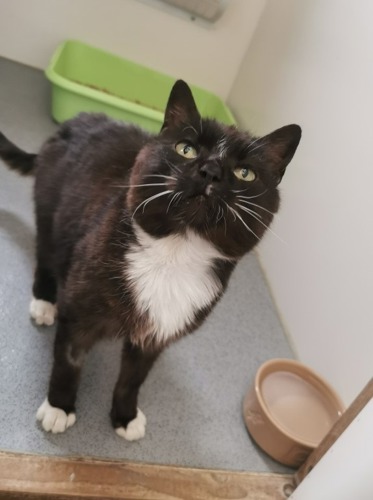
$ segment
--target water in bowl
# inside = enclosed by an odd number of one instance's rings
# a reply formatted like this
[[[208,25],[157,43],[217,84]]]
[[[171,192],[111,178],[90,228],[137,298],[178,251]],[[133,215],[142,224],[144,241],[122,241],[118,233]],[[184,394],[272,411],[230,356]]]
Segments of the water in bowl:
[[[331,401],[330,401],[310,383],[293,373],[283,371],[279,371],[270,374],[263,379],[261,387],[263,398],[272,417],[281,428],[293,437],[311,444],[317,446],[330,429],[339,416],[338,411]]]

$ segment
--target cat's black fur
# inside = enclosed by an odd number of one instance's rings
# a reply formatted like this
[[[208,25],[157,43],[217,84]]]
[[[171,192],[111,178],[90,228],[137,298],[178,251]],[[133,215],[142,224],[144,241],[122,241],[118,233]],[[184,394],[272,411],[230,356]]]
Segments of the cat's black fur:
[[[37,264],[33,289],[34,298],[57,304],[58,321],[54,353],[54,363],[48,394],[49,404],[69,414],[75,411],[75,402],[83,356],[97,340],[110,336],[123,338],[122,364],[119,378],[115,388],[111,415],[113,426],[125,428],[136,417],[138,390],[158,354],[169,342],[194,330],[207,316],[226,288],[231,273],[239,259],[260,240],[279,207],[278,185],[299,143],[301,132],[297,124],[284,127],[263,138],[258,138],[210,119],[201,119],[188,86],[179,80],[173,88],[166,108],[164,125],[159,135],[151,135],[136,127],[117,122],[99,114],[82,114],[62,124],[55,135],[46,142],[38,155],[25,154],[0,134],[0,156],[12,167],[25,174],[34,169],[37,234]],[[149,334],[152,324],[147,312],[139,308],[133,282],[129,277],[131,262],[126,256],[139,242],[138,226],[154,240],[164,239],[172,235],[188,237],[197,234],[215,250],[218,257],[211,259],[208,274],[219,289],[209,303],[194,307],[192,321],[185,321],[185,327],[165,337]],[[196,158],[185,158],[174,149],[181,141],[196,148]],[[237,178],[235,174],[241,167],[254,173],[255,179],[248,181]],[[171,309],[175,300],[184,300],[178,295],[169,299]]]

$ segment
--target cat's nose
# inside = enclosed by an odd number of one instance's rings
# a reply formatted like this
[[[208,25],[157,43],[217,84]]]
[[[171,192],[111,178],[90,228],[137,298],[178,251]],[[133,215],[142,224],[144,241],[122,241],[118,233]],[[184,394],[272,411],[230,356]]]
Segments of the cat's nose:
[[[220,182],[222,178],[222,168],[221,164],[217,161],[210,161],[206,163],[200,168],[200,173],[202,177],[204,177],[207,181],[211,182],[214,181]]]

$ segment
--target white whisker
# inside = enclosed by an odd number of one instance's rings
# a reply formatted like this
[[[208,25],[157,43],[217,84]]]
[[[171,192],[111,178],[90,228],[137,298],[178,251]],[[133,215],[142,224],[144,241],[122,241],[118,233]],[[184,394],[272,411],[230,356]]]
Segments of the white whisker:
[[[175,205],[176,206],[182,198],[182,196],[183,192],[181,190],[178,194],[178,196],[176,200]]]
[[[231,213],[235,215],[237,217],[233,220],[237,220],[235,219],[238,218],[247,230],[251,233],[259,240],[261,240],[260,239],[252,229],[244,222],[242,218],[239,214],[238,212],[225,202],[224,202],[228,208],[231,212]]]
[[[149,174],[144,176],[145,177],[158,177],[172,180],[176,181],[177,179],[175,177],[161,174]]]
[[[254,149],[253,146],[264,139],[262,138],[264,137],[260,137],[250,143],[246,148],[247,150],[246,154],[248,154],[257,149],[269,143],[268,141],[262,142],[264,143],[258,144]]]
[[[182,193],[183,192],[180,191],[176,192],[169,203],[167,208],[166,213],[167,214],[174,200],[178,198],[177,197],[181,195]]]
[[[218,207],[218,211],[217,215],[216,224],[218,224],[220,220],[224,217],[224,212],[223,208],[219,205]],[[221,211],[221,216],[220,214]]]
[[[239,204],[235,203],[235,205],[239,207],[244,211],[250,215],[254,218],[259,222],[269,231],[283,243],[285,243],[285,241],[278,235],[267,225],[261,220],[260,215],[253,211]]]
[[[115,187],[123,188],[140,187],[145,187],[160,186],[164,186],[167,184],[165,183],[151,183],[147,184],[143,184],[133,185],[135,184],[127,185],[115,185]]]
[[[262,219],[262,216],[258,214],[258,213],[251,209],[249,209],[249,208],[237,203],[234,204],[239,207],[246,212],[253,215],[258,217],[258,218]]]
[[[250,196],[244,196],[242,195],[238,196],[238,198],[247,199],[247,200],[256,198],[261,196],[267,192],[268,191],[267,189],[265,190],[259,194],[258,195]]]
[[[163,191],[152,196],[141,202],[137,207],[132,215],[132,219],[133,219],[138,209],[142,206],[143,206],[143,213],[147,204],[151,201],[157,198],[173,192],[172,190],[165,190],[167,191]]]
[[[233,222],[235,222],[237,218],[237,212],[225,202],[227,206],[227,207],[231,212],[233,214],[234,218]]]
[[[240,203],[244,203],[250,205],[250,206],[254,206],[261,209],[262,210],[272,215],[276,215],[275,213],[263,207],[262,206],[252,202],[246,200],[240,199],[242,197],[238,196],[237,198],[239,199]],[[277,216],[278,218],[280,217],[278,216]]]
[[[254,148],[249,150],[247,153],[247,154],[251,154],[252,153],[258,149],[262,148],[263,147],[268,145],[269,144],[268,140],[267,142],[263,142],[263,143],[258,145]]]
[[[179,173],[181,173],[181,170],[170,162],[170,161],[165,158],[163,159],[170,168],[172,170],[175,172],[175,171]]]
[[[224,212],[224,208],[225,207],[221,206],[223,220],[224,222],[225,230],[224,234],[226,235],[227,231],[227,221]],[[227,203],[219,196],[217,197],[228,207]],[[228,209],[227,212],[228,214]]]
[[[197,136],[199,135],[196,129],[191,125],[190,125],[186,127],[182,130],[184,131],[188,129],[191,129]]]

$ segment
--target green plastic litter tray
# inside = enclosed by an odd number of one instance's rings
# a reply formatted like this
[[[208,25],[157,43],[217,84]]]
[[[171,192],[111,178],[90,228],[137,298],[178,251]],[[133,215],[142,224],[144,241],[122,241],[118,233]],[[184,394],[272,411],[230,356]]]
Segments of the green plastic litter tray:
[[[62,122],[83,111],[90,112],[102,112],[116,119],[134,123],[152,132],[158,132],[163,122],[165,108],[170,91],[176,79],[138,64],[77,41],[68,40],[61,44],[56,50],[46,71],[46,75],[52,84],[52,116],[58,122]],[[228,125],[236,123],[229,109],[220,98],[213,94],[196,86],[190,85],[199,110],[202,116],[216,119]]]

